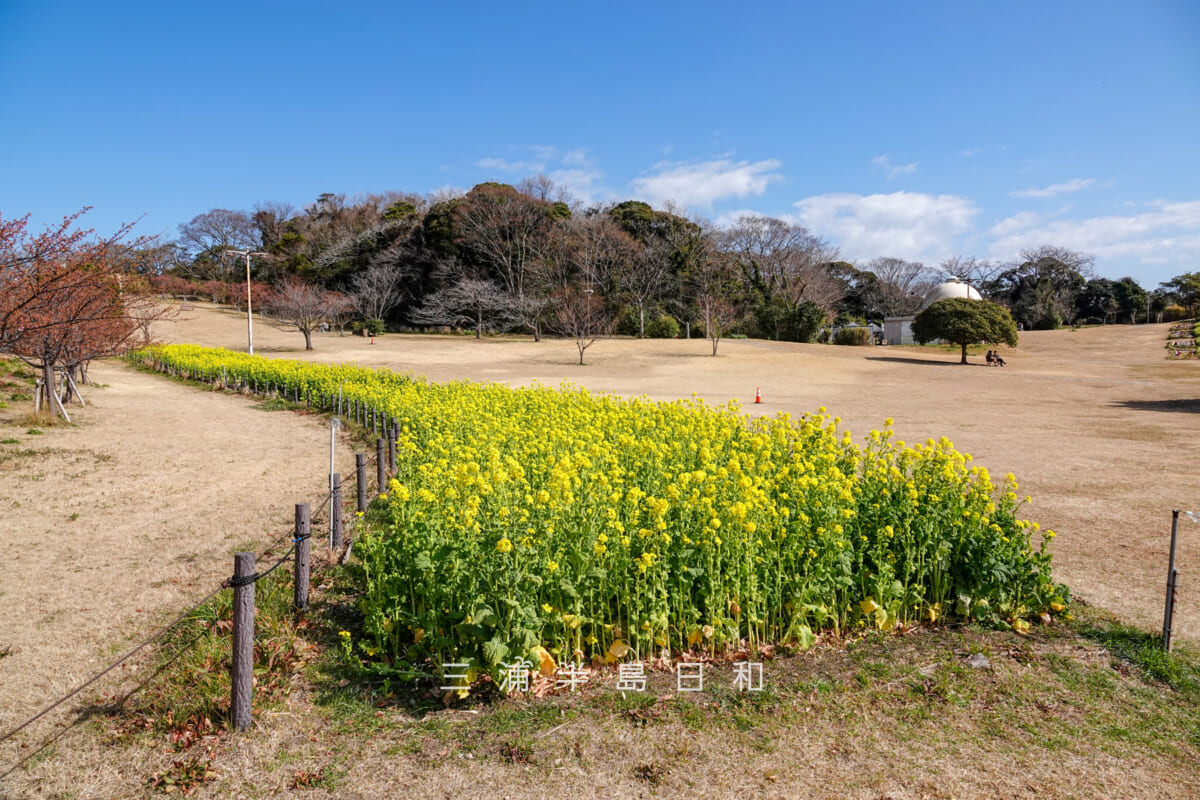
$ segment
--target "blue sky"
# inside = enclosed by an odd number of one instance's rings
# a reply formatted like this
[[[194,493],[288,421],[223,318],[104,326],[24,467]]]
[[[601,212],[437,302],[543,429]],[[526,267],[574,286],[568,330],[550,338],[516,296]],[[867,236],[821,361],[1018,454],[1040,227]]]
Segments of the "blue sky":
[[[174,236],[179,224],[213,207],[248,209],[271,199],[304,206],[323,192],[431,191],[546,172],[582,200],[674,201],[721,224],[747,211],[786,217],[830,240],[852,261],[887,255],[933,262],[952,254],[1009,259],[1021,248],[1053,243],[1092,254],[1106,277],[1133,275],[1148,286],[1200,266],[1200,4],[1183,0],[1124,2],[937,2],[933,0],[824,3],[582,3],[80,2],[0,0],[0,215],[31,214],[36,228],[89,204],[88,223],[103,233],[139,216],[138,232]]]

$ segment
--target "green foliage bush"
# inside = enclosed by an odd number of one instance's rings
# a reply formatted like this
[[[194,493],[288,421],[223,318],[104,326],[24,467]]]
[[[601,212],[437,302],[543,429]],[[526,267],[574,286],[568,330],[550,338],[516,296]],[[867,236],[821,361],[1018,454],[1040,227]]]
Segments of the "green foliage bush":
[[[639,336],[639,316],[636,308],[630,307],[624,307],[618,315],[616,323],[613,329],[613,334],[621,336]]]
[[[837,345],[854,346],[865,346],[870,344],[871,336],[870,328],[860,327],[849,328],[845,327],[839,329],[833,340],[833,344]]]
[[[368,336],[382,336],[386,328],[385,321],[381,319],[367,319],[355,321],[351,324],[351,329],[353,333]]]
[[[680,325],[673,317],[664,314],[653,320],[646,325],[646,336],[650,338],[676,338],[680,332]]]

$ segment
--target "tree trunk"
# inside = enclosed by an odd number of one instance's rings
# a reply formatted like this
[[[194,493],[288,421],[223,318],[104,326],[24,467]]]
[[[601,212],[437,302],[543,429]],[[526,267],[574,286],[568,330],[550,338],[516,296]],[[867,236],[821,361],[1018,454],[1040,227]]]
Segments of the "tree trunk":
[[[75,398],[75,394],[71,381],[66,379],[68,376],[74,378],[76,371],[76,367],[69,367],[64,370],[63,393],[63,403],[68,404]]]
[[[57,414],[52,395],[56,394],[56,388],[54,378],[54,371],[53,364],[45,363],[42,368],[42,384],[41,388],[43,405],[50,411],[51,416]]]
[[[478,307],[476,314],[476,328],[475,337],[478,341],[482,339],[482,309]]]
[[[639,305],[639,339],[645,339],[645,308]]]
[[[961,344],[961,364],[968,364],[967,357],[967,344]]]
[[[314,349],[311,342],[311,330],[307,329],[302,329],[302,332],[305,338],[306,350],[312,350]]]

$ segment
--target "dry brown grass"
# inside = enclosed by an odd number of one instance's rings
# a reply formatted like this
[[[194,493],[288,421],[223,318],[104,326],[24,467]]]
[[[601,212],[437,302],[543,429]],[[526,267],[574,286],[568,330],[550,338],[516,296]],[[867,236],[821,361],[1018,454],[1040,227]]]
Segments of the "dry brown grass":
[[[411,712],[313,703],[320,683],[299,682],[285,707],[258,714],[255,734],[214,740],[181,754],[154,737],[109,741],[98,722],[87,721],[0,784],[0,797],[140,797],[154,777],[194,771],[210,759],[217,777],[201,786],[198,796],[481,797],[574,795],[828,797],[1197,796],[1195,705],[1168,689],[1115,670],[1093,644],[1077,637],[1011,640],[1036,658],[1005,655],[998,639],[983,637],[979,645],[999,652],[992,674],[961,674],[961,641],[922,637],[911,655],[895,640],[874,663],[837,650],[792,661],[775,705],[736,722],[738,711],[718,706],[694,715],[685,703],[668,700],[632,714],[600,698],[550,701],[561,718],[529,710],[530,732],[512,721],[508,704],[475,715],[452,711],[417,718]],[[825,405],[858,435],[891,416],[901,439],[946,436],[994,472],[1014,471],[1035,500],[1030,515],[1056,530],[1056,576],[1090,601],[1151,628],[1160,610],[1169,508],[1199,506],[1194,475],[1200,452],[1195,404],[1200,395],[1200,364],[1163,361],[1159,325],[1025,334],[1006,368],[957,367],[954,356],[925,350],[827,347],[748,341],[724,341],[719,358],[707,358],[704,342],[605,341],[589,350],[589,366],[577,367],[571,343],[386,336],[375,341],[318,335],[316,354],[302,354],[300,338],[264,328],[255,332],[264,353],[411,369],[432,377],[557,384],[564,378],[593,389],[670,399],[695,393],[715,403],[739,399],[754,411],[800,413]],[[245,399],[197,390],[114,365],[96,365],[92,374],[107,387],[91,390],[76,423],[28,434],[20,402],[1,411],[0,454],[0,526],[21,567],[0,571],[0,667],[0,730],[76,683],[119,649],[225,577],[232,549],[258,546],[288,527],[292,503],[321,496],[328,430],[318,419],[255,410]],[[198,309],[162,330],[164,338],[240,347],[244,321],[232,313]],[[1178,629],[1183,641],[1200,639],[1200,622],[1185,596]],[[1195,531],[1186,530],[1179,559],[1185,577],[1195,569]],[[940,665],[931,685],[911,673],[932,659]],[[30,752],[4,744],[0,766]],[[52,726],[21,738],[34,745]],[[760,385],[767,403],[748,405]],[[1165,725],[1161,736],[1139,719]]]

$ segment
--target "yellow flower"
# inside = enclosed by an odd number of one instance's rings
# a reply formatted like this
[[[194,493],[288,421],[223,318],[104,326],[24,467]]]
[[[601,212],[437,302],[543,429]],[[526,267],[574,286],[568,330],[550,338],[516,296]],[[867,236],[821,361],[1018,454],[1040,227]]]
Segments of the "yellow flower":
[[[512,542],[507,538],[501,538],[496,545],[496,550],[503,554],[509,553],[513,548]]]

